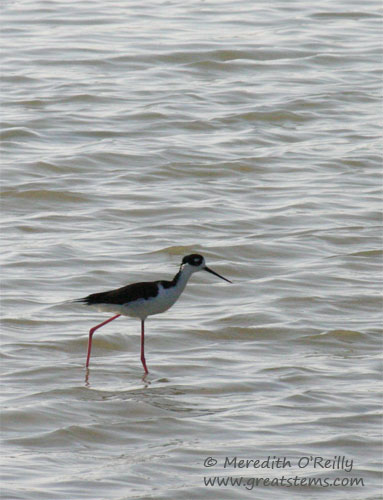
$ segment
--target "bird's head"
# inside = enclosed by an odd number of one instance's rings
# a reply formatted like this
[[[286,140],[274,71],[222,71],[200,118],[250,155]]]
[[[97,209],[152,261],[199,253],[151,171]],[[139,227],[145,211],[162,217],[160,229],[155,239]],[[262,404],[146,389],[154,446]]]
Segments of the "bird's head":
[[[191,273],[202,271],[206,271],[230,283],[232,283],[231,281],[225,278],[217,273],[206,266],[204,256],[197,254],[191,254],[184,257],[181,264],[181,269],[186,270]]]

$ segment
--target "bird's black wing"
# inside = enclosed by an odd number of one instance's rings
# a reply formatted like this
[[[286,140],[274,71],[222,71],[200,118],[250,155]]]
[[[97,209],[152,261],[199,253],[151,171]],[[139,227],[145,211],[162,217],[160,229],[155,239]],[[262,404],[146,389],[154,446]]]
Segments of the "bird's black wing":
[[[158,287],[156,283],[150,282],[141,282],[132,284],[113,290],[92,294],[86,297],[76,300],[76,302],[80,302],[89,305],[94,305],[106,303],[111,304],[117,304],[122,305],[140,299],[147,299],[158,296]]]

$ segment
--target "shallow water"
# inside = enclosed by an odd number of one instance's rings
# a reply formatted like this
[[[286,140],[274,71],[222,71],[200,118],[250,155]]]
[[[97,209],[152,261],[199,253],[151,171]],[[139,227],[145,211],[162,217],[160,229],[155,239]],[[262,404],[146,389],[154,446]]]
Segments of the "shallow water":
[[[3,499],[161,499],[380,498],[382,270],[380,108],[381,69],[378,1],[310,4],[303,2],[206,1],[187,4],[178,1],[124,2],[23,0],[3,3],[2,160],[3,285],[2,290],[3,332],[2,366],[4,379],[2,425]],[[233,281],[232,286],[204,273],[194,275],[179,302],[165,314],[147,320],[146,355],[150,373],[145,380],[139,358],[139,322],[122,317],[95,333],[90,373],[84,371],[88,329],[109,316],[64,301],[140,280],[167,279],[175,273],[183,255],[194,252],[205,254],[209,266]],[[281,477],[329,480],[330,485],[280,484]],[[241,485],[204,485],[213,477],[243,478]],[[265,467],[234,467],[233,458],[261,460]],[[363,485],[333,486],[336,480],[363,479]],[[284,457],[292,463],[272,468],[272,461]],[[265,485],[264,478],[277,478],[279,484]],[[352,470],[344,470],[344,460],[353,460]]]

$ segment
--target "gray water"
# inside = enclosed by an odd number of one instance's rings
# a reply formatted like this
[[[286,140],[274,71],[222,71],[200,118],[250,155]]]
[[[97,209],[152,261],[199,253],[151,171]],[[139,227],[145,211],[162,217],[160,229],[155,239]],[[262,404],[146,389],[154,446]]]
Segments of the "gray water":
[[[225,1],[76,1],[22,0],[2,3],[2,222],[3,402],[2,421],[3,499],[51,500],[196,499],[381,499],[381,323],[382,319],[381,156],[381,11],[379,2]],[[211,267],[234,282],[230,285],[204,272],[194,275],[182,297],[170,311],[147,320],[146,355],[150,373],[145,379],[139,357],[140,327],[138,321],[122,317],[95,332],[90,372],[84,368],[89,329],[110,316],[64,301],[137,281],[171,278],[185,254],[202,253]],[[209,485],[215,476],[243,482]],[[304,484],[314,478],[323,484]]]

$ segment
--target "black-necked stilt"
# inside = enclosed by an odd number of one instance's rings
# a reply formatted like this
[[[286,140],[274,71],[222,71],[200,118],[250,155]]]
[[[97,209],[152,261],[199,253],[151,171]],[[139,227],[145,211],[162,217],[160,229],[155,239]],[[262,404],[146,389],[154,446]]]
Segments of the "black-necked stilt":
[[[90,329],[89,335],[86,365],[88,369],[92,344],[92,337],[95,331],[106,324],[122,315],[136,317],[141,320],[141,359],[145,372],[148,373],[144,352],[144,324],[145,320],[148,316],[161,313],[167,310],[177,301],[184,289],[191,275],[196,272],[204,270],[230,283],[232,282],[207,267],[203,256],[196,254],[192,254],[184,257],[181,264],[180,269],[171,281],[159,280],[161,281],[135,283],[113,290],[99,293],[95,293],[83,298],[75,300],[75,302],[80,302],[90,306],[95,306],[98,310],[116,313],[116,315]]]

